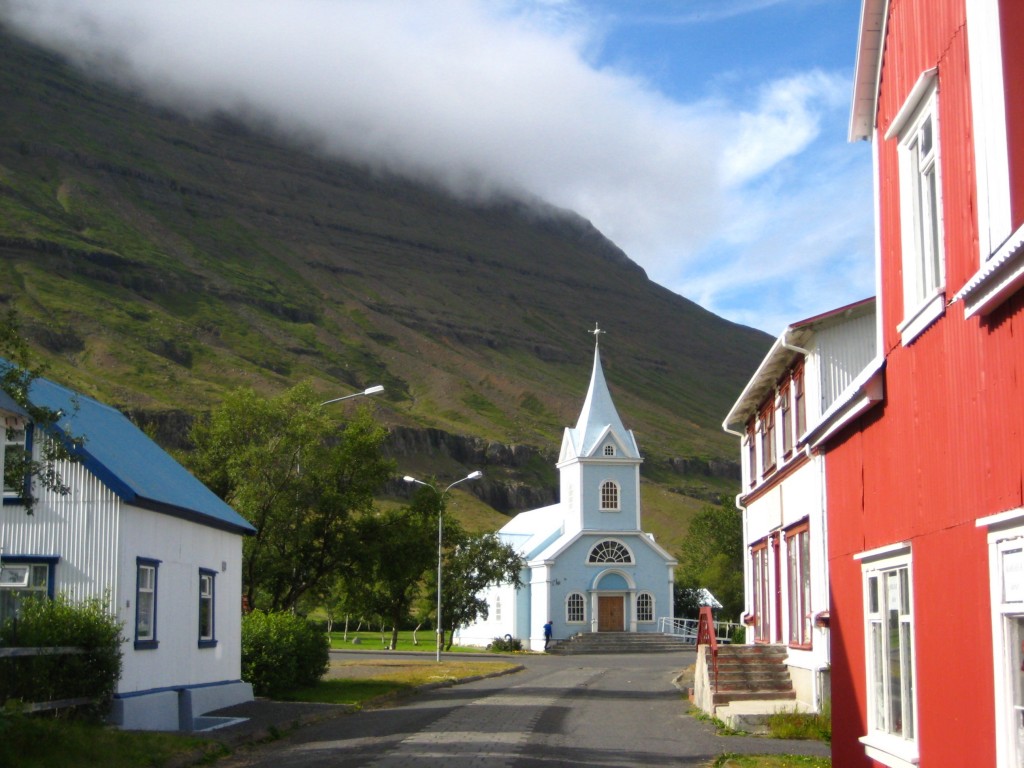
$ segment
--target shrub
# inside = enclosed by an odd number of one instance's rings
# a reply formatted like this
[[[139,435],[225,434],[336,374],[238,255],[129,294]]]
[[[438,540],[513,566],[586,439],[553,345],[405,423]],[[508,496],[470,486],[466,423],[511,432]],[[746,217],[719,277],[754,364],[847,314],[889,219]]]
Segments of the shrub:
[[[54,599],[28,599],[21,604],[19,616],[4,623],[0,630],[0,646],[51,647],[69,646],[85,649],[82,654],[21,657],[0,660],[0,702],[18,699],[29,702],[38,702],[77,698],[89,698],[94,702],[93,713],[103,712],[112,696],[121,673],[121,625],[110,612],[106,600],[90,599],[75,604],[62,595]]]
[[[825,701],[820,713],[804,713],[796,711],[778,712],[770,716],[768,720],[769,733],[771,737],[782,739],[806,739],[822,741],[827,743],[831,743],[831,712],[830,701]]]
[[[746,644],[746,627],[742,626],[734,627],[731,633],[730,640],[731,644]]]
[[[329,666],[329,638],[304,618],[286,612],[268,613],[257,610],[244,616],[242,622],[242,678],[252,684],[257,695],[271,696],[296,687],[315,684],[322,676]]]
[[[509,636],[502,638],[497,636],[487,647],[488,650],[495,652],[509,652],[522,651],[523,647],[521,640]]]

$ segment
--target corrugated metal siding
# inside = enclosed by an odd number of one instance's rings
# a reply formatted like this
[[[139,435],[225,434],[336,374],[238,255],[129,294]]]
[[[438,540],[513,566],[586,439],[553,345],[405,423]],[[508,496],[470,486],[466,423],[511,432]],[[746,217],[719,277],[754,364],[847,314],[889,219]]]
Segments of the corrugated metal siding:
[[[56,570],[56,591],[66,593],[73,598],[115,596],[117,592],[117,546],[121,512],[121,501],[81,464],[61,462],[59,470],[72,491],[66,496],[43,491],[31,517],[20,507],[4,508],[0,537],[4,554],[56,555],[60,557]]]
[[[820,414],[826,411],[855,378],[875,356],[875,315],[872,313],[834,326],[822,328],[815,335],[815,359],[819,368],[820,390]]]
[[[833,626],[833,755],[837,765],[870,765],[858,740],[867,731],[862,579],[855,554],[906,540],[912,548],[920,764],[996,764],[992,644],[985,531],[975,528],[975,519],[1024,505],[1024,297],[1020,293],[986,319],[964,319],[962,302],[947,306],[944,315],[905,348],[895,327],[903,318],[897,141],[881,139],[921,72],[938,66],[939,127],[947,299],[977,270],[976,199],[964,0],[891,0],[879,103],[879,156],[881,267],[880,310],[886,359],[884,403],[867,414],[826,455]],[[952,622],[971,627],[971,654],[942,640]],[[949,698],[949,670],[957,669],[957,697]]]
[[[1007,56],[1008,53],[1017,51],[1024,36],[1024,4],[1017,0],[1000,0],[1000,21],[1002,49],[1004,54],[1004,86],[1007,117],[1007,139],[1009,151],[1009,167],[1010,171],[1012,230],[1016,230],[1024,221],[1024,101],[1020,97],[1021,89],[1024,85],[1024,56]]]

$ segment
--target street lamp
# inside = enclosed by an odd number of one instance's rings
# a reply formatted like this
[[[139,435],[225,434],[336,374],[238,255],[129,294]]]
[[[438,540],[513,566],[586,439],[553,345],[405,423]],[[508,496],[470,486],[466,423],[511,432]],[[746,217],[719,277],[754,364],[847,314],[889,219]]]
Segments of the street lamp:
[[[445,488],[443,492],[438,492],[437,488],[431,484],[407,475],[402,479],[408,483],[413,483],[425,486],[432,489],[438,496],[439,505],[438,514],[438,553],[437,576],[436,637],[437,644],[436,653],[436,661],[440,662],[441,658],[442,634],[442,557],[444,497],[454,486],[466,481],[478,479],[484,474],[477,469],[465,477],[452,483]]]
[[[355,393],[325,401],[319,404],[322,406],[349,399],[362,396],[369,396],[383,391],[384,387],[381,385],[373,385],[360,392]]]

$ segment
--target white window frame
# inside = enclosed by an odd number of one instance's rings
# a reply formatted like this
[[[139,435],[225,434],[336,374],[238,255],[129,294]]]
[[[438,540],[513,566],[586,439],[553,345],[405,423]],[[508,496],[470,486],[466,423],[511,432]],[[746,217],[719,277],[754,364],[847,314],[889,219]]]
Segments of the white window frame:
[[[863,611],[865,631],[865,665],[867,732],[860,740],[868,757],[893,768],[908,768],[919,763],[919,750],[917,733],[919,724],[916,691],[916,667],[912,557],[909,545],[902,543],[855,555],[862,565]],[[894,728],[883,720],[886,715],[891,714],[892,698],[891,629],[886,631],[890,611],[888,605],[897,601],[897,635],[900,639],[898,666],[900,674],[900,733],[893,733]],[[872,580],[876,589],[877,602],[872,604]],[[881,659],[876,648],[876,637],[881,646]]]
[[[157,621],[158,611],[158,577],[160,561],[149,558],[137,557],[136,562],[136,575],[135,638],[134,647],[138,650],[152,649],[158,647]],[[149,613],[148,631],[141,628],[145,625],[143,621],[144,613]],[[151,584],[149,579],[143,579],[146,573],[152,573]],[[144,597],[149,607],[144,605]]]
[[[612,480],[605,480],[601,483],[599,492],[600,496],[599,502],[601,511],[609,512],[616,511],[621,511],[621,490],[618,483]],[[613,493],[606,492],[609,488]],[[614,495],[614,499],[609,498]]]
[[[614,444],[609,443],[604,446],[603,451],[603,455],[606,457],[615,457],[616,453]]]
[[[203,648],[217,646],[216,633],[216,571],[209,569],[200,568],[199,573],[198,608],[199,612],[198,635],[198,647]],[[208,632],[204,634],[203,629],[203,617],[204,611],[208,611]]]
[[[641,592],[636,595],[636,604],[635,606],[637,623],[653,623],[655,619],[655,599],[653,594],[649,592]],[[647,603],[643,607],[642,603]]]
[[[909,344],[943,314],[945,309],[945,266],[940,133],[937,70],[933,68],[922,73],[885,135],[886,139],[898,138],[901,238],[904,318],[897,327],[904,345]],[[920,150],[927,126],[930,131],[930,151],[921,156]]]
[[[570,593],[566,597],[566,622],[570,624],[583,624],[586,620],[586,601],[584,595],[579,592],[575,591]],[[578,597],[578,604],[574,599]]]
[[[54,594],[54,570],[56,558],[37,559],[33,557],[16,556],[12,558],[5,558],[0,566],[0,600],[5,606],[4,611],[0,613],[0,622],[19,614],[21,602],[28,598],[48,597],[52,598]]]
[[[24,450],[27,454],[33,451],[33,438],[31,424],[23,422],[4,426],[3,441],[0,445],[0,467],[6,475],[7,452],[12,446]],[[28,486],[30,479],[26,474],[17,488],[9,488],[3,483],[3,499],[20,500],[25,498],[29,490]]]
[[[813,623],[811,615],[812,596],[810,523],[806,520],[792,527],[785,533],[786,552],[788,627],[788,641],[790,646],[803,649],[811,649],[813,642]]]
[[[634,564],[635,560],[631,551],[626,545],[619,541],[612,539],[603,539],[595,544],[589,552],[587,561],[589,565],[627,564]],[[613,553],[617,559],[609,558]]]
[[[1018,740],[1022,714],[1017,708],[1016,696],[1024,702],[1024,696],[1016,690],[1021,674],[1021,656],[1012,640],[1010,623],[1024,616],[1024,507],[975,520],[976,526],[987,529],[990,589],[990,602],[992,613],[992,654],[994,681],[996,764],[1000,766],[1018,765],[1024,749],[1020,748]],[[1019,552],[1011,563],[1009,557]]]

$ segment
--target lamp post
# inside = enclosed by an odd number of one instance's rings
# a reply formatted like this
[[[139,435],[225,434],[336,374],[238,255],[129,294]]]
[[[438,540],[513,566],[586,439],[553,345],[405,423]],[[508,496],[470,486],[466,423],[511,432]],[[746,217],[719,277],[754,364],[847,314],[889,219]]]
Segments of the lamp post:
[[[407,475],[402,479],[406,482],[418,484],[432,489],[438,496],[439,507],[438,512],[438,552],[437,575],[436,638],[436,661],[440,662],[441,658],[442,634],[442,600],[443,524],[444,502],[445,495],[455,486],[463,482],[477,479],[481,477],[483,473],[477,469],[465,477],[450,484],[442,492],[438,492],[437,488],[431,484]]]
[[[369,396],[383,391],[384,387],[381,385],[373,385],[362,391],[325,401],[318,405],[323,406],[352,398],[363,396]]]

